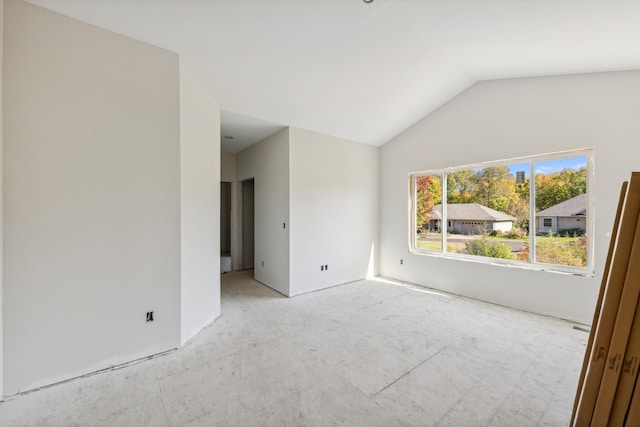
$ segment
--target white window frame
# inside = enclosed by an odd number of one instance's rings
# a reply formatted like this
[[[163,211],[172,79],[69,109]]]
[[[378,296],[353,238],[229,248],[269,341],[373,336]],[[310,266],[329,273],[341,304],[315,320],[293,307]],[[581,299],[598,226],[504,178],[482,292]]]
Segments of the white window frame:
[[[595,185],[594,164],[594,148],[586,148],[546,154],[499,160],[409,173],[409,251],[415,254],[436,257],[457,259],[488,264],[569,274],[587,277],[594,277],[595,204],[594,189]],[[529,261],[521,261],[486,257],[474,255],[447,252],[447,228],[441,226],[442,241],[440,250],[418,249],[416,243],[417,239],[416,226],[416,178],[424,176],[440,176],[442,184],[442,212],[441,225],[448,224],[446,194],[447,196],[447,174],[463,170],[492,167],[509,165],[516,163],[529,163],[529,205],[530,209],[529,230],[529,247],[530,257]],[[535,260],[535,240],[537,227],[535,207],[535,177],[534,164],[541,161],[548,161],[571,157],[585,157],[587,161],[587,210],[588,214],[586,218],[587,248],[587,267],[576,267],[542,263]]]

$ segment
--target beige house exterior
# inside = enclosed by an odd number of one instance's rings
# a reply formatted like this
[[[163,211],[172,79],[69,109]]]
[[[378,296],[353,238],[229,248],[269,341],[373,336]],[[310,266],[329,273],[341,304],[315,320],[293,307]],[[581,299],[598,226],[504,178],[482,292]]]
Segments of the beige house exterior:
[[[447,204],[447,232],[463,234],[481,234],[486,231],[497,230],[505,232],[512,230],[514,217],[487,207],[477,203],[468,203],[464,204]],[[442,213],[442,204],[434,205],[432,216],[430,223],[430,229],[437,232],[441,231]]]
[[[536,228],[537,232],[542,234],[550,232],[557,233],[561,233],[566,230],[574,230],[578,229],[584,231],[586,230],[587,216],[587,199],[586,194],[581,194],[536,213]]]

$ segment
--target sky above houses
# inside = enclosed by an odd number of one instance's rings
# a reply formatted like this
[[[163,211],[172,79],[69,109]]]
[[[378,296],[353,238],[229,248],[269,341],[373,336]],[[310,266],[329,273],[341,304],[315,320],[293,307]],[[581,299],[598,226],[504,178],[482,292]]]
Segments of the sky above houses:
[[[545,161],[541,162],[536,162],[534,165],[534,170],[536,174],[547,174],[559,172],[565,169],[572,169],[577,170],[587,165],[587,158],[583,156],[567,158],[562,159]]]
[[[574,157],[534,162],[534,174],[550,174],[559,172],[565,169],[571,169],[578,170],[587,165],[587,158],[584,156],[578,156]],[[529,163],[518,163],[508,165],[510,171],[515,178],[517,171],[523,171],[526,178],[530,177]]]

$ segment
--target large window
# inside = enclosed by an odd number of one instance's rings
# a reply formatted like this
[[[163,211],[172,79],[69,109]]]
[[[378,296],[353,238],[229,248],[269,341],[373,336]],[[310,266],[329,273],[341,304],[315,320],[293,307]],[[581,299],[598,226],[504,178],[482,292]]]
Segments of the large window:
[[[414,173],[410,175],[411,189],[411,251],[418,253],[454,257],[589,275],[593,273],[592,264],[593,230],[591,189],[593,185],[593,151],[585,149],[559,153]]]

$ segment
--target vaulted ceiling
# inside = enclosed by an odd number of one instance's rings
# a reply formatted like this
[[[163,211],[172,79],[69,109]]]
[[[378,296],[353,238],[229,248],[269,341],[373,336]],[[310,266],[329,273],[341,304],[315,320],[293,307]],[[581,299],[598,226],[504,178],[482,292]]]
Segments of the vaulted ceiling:
[[[235,152],[285,126],[294,126],[377,146],[381,145],[476,82],[481,80],[632,69],[640,69],[640,0],[374,0],[368,4],[361,0],[29,0],[29,2],[154,45],[178,52],[202,79],[222,108],[222,133],[234,139],[223,139],[223,151]]]

